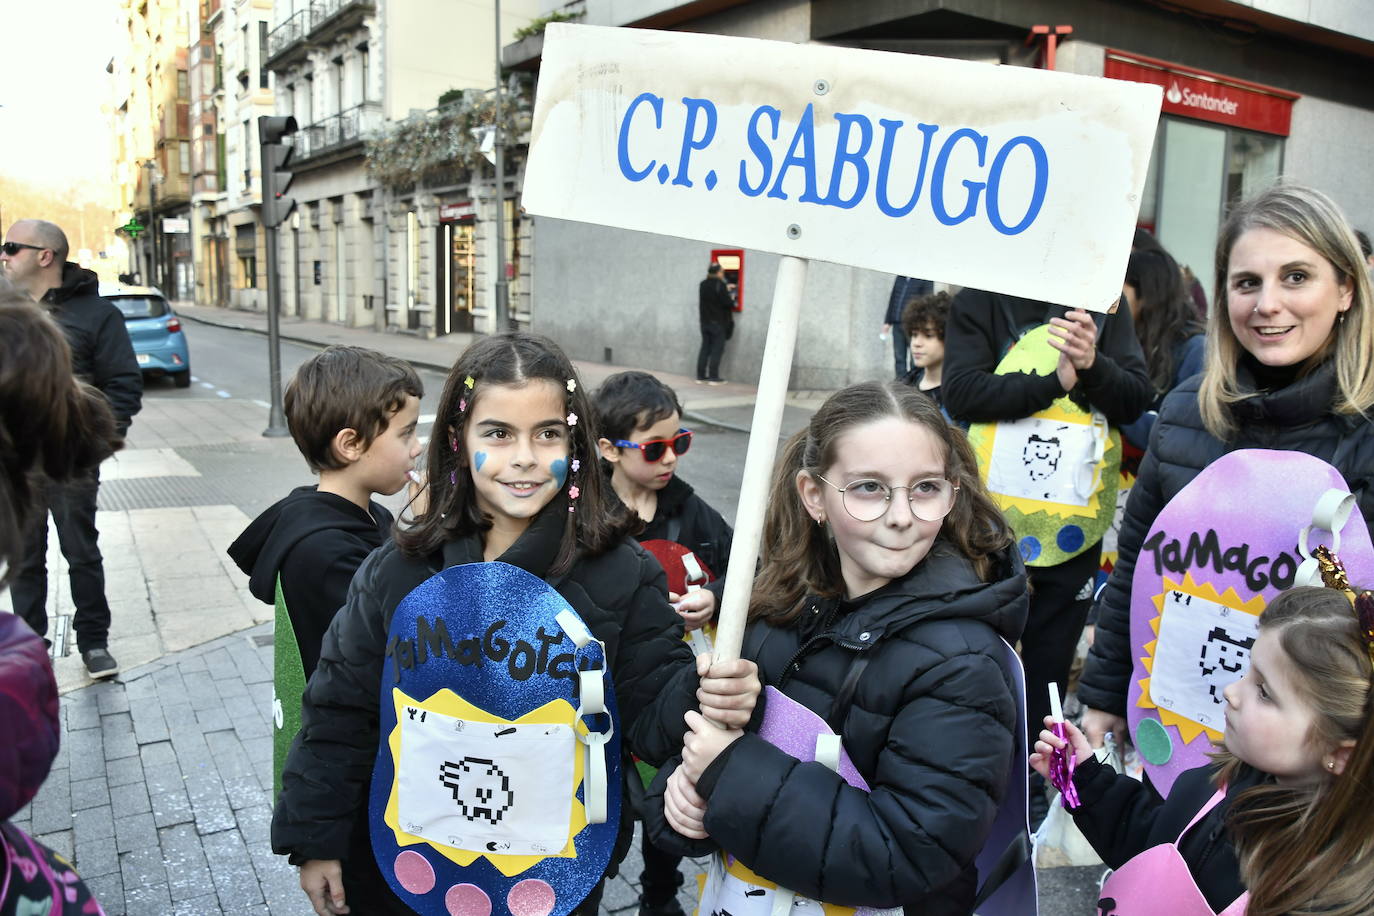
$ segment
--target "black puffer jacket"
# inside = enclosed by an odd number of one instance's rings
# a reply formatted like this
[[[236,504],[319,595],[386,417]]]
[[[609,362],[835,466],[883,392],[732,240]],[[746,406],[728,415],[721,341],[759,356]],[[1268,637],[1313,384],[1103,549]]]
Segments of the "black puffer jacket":
[[[640,542],[661,539],[678,543],[690,549],[706,566],[716,578],[705,587],[715,594],[718,608],[722,596],[734,532],[722,515],[695,493],[694,489],[678,476],[674,476],[658,495],[657,511],[653,520],[647,522],[637,538]]]
[[[343,859],[345,886],[354,912],[391,912],[393,897],[376,868],[367,835],[367,795],[379,740],[378,707],[386,639],[395,608],[414,588],[445,567],[482,561],[481,545],[475,536],[446,544],[442,552],[422,559],[406,557],[392,541],[372,553],[358,570],[345,603],[326,632],[319,662],[303,696],[302,727],[288,755],[272,826],[272,847],[295,864],[312,859]],[[498,559],[545,578],[575,609],[597,639],[605,642],[626,744],[643,759],[658,764],[681,749],[685,726],[681,716],[694,705],[698,679],[680,619],[667,603],[663,572],[655,559],[628,540],[600,556],[581,558],[567,576],[546,577],[567,514],[566,500],[559,498],[542,512],[522,537]],[[397,900],[395,913],[411,913]]]
[[[761,679],[830,721],[872,793],[849,787],[839,775],[816,763],[803,764],[751,733],[739,738],[703,773],[697,789],[707,801],[706,828],[713,840],[758,874],[813,899],[846,906],[903,907],[912,914],[969,914],[976,891],[974,860],[988,834],[1009,773],[1025,761],[1013,759],[1017,713],[1013,689],[999,664],[999,637],[1013,643],[1019,638],[1027,611],[1026,576],[1018,555],[1004,551],[990,583],[979,581],[969,561],[941,540],[929,556],[908,575],[854,602],[810,599],[793,628],[779,629],[755,622],[746,637],[744,655],[757,658]],[[697,855],[706,850],[671,831],[663,820],[661,793],[676,762],[662,770],[653,787],[646,827],[656,844]],[[833,708],[856,664],[862,666],[846,710]]]
[[[1197,397],[1202,376],[1196,376],[1179,385],[1163,402],[1124,515],[1118,543],[1118,559],[1100,599],[1096,634],[1079,687],[1078,696],[1089,707],[1124,716],[1133,662],[1129,641],[1131,584],[1142,543],[1163,507],[1209,464],[1233,450],[1252,448],[1300,451],[1329,462],[1340,471],[1356,496],[1366,524],[1374,524],[1374,422],[1360,417],[1334,414],[1332,408],[1337,392],[1333,365],[1329,362],[1278,390],[1257,393],[1231,407],[1240,428],[1233,442],[1220,441],[1204,428]],[[1244,362],[1236,370],[1241,390],[1256,391],[1255,379]]]
[[[62,329],[71,350],[74,375],[101,391],[110,404],[120,437],[125,435],[133,417],[140,411],[143,391],[142,377],[122,314],[115,306],[98,295],[99,281],[95,273],[68,261],[64,266],[61,286],[49,290],[41,300]]]

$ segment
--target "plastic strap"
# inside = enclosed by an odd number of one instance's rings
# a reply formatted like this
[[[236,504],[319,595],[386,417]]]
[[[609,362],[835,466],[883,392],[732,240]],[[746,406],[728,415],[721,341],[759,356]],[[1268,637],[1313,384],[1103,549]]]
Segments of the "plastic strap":
[[[707,582],[707,576],[693,553],[689,552],[680,557],[685,571],[686,592],[690,593],[699,589]]]
[[[605,745],[613,733],[614,726],[611,722],[606,732],[584,731],[576,730],[579,740],[587,747],[587,764],[584,776],[584,806],[589,825],[603,823],[607,820],[607,794],[608,782]],[[586,716],[606,713],[601,669],[578,671],[581,703],[577,712],[579,722]]]
[[[1323,585],[1318,561],[1312,556],[1309,541],[1313,530],[1322,530],[1331,533],[1330,550],[1339,554],[1341,533],[1354,509],[1356,501],[1353,494],[1337,488],[1331,488],[1324,492],[1314,506],[1311,523],[1301,529],[1298,539],[1298,551],[1304,558],[1295,574],[1294,585]]]
[[[838,772],[841,749],[841,741],[840,736],[833,734],[821,734],[816,737],[815,760],[833,772]]]
[[[706,634],[703,629],[699,628],[689,632],[688,637],[694,654],[699,655],[713,652],[713,647],[709,638]]]
[[[585,625],[576,614],[568,610],[563,610],[556,615],[555,620],[578,649],[584,647],[592,641],[592,635]]]

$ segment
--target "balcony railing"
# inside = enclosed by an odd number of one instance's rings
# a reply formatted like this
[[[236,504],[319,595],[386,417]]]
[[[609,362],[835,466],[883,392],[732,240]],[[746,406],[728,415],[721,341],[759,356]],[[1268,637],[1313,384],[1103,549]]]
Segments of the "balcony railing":
[[[334,24],[335,19],[343,20],[346,13],[355,13],[360,18],[375,11],[376,5],[374,0],[317,0],[311,5],[314,16],[312,30],[319,30]]]
[[[272,66],[278,64],[278,59],[300,46],[313,26],[315,10],[311,7],[297,12],[270,32],[268,36],[268,65]]]
[[[303,160],[346,148],[351,145],[360,144],[367,133],[380,128],[383,123],[381,103],[366,102],[307,127],[298,132],[295,139],[297,160]]]

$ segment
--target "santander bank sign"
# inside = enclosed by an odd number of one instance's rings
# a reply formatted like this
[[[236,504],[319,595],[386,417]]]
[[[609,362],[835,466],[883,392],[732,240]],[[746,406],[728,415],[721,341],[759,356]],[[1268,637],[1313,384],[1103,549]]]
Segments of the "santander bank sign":
[[[1299,95],[1280,89],[1108,48],[1104,63],[1104,77],[1164,86],[1163,114],[1171,114],[1284,136],[1290,133],[1292,105]]]

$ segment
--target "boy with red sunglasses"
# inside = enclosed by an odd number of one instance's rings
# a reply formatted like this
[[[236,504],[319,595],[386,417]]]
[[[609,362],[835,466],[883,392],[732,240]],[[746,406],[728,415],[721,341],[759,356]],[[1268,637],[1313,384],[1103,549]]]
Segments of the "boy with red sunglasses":
[[[622,502],[645,522],[638,539],[665,564],[671,600],[683,618],[687,631],[697,630],[711,622],[718,606],[733,536],[729,523],[676,474],[679,458],[689,450],[693,433],[681,426],[682,409],[674,390],[647,372],[625,371],[608,377],[594,397],[603,469],[610,474],[612,489]],[[645,841],[642,847],[644,861],[639,916],[683,916],[675,894],[682,882],[678,856],[657,850]],[[689,591],[682,583],[705,582],[702,588]]]

